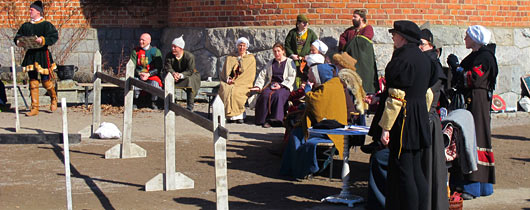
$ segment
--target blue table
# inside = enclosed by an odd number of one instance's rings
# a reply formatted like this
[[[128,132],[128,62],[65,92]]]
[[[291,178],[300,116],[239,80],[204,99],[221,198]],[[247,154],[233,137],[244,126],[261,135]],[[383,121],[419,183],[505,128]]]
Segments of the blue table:
[[[356,195],[352,194],[349,186],[350,172],[348,161],[349,157],[349,148],[348,141],[346,140],[344,141],[343,160],[343,167],[341,176],[343,184],[340,194],[336,195],[329,196],[321,200],[322,202],[341,203],[346,204],[350,207],[353,207],[354,204],[364,202],[364,198]],[[325,134],[340,135],[367,135],[370,127],[368,126],[347,125],[343,128],[331,129],[316,129],[310,128],[307,130],[311,133]]]

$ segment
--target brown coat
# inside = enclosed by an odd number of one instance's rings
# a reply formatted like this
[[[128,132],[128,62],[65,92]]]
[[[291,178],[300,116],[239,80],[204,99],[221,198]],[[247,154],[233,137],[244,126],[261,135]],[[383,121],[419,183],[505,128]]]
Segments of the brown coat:
[[[248,54],[242,57],[240,66],[237,56],[227,56],[223,70],[220,75],[220,84],[219,95],[225,106],[225,111],[226,117],[231,117],[241,115],[245,110],[245,104],[248,97],[249,89],[253,87],[256,71],[256,61],[254,55]],[[227,81],[230,76],[234,74],[237,69],[239,69],[239,75],[233,80],[233,84],[228,84]]]

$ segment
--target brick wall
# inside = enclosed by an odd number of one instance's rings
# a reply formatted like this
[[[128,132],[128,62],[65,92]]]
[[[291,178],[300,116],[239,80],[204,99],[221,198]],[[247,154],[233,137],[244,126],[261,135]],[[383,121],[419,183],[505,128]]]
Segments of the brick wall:
[[[91,27],[97,28],[104,27],[161,28],[167,26],[168,4],[168,0],[144,0],[140,1],[132,0],[43,0],[44,6],[44,17],[56,25],[64,24],[64,27],[79,27],[87,24]],[[18,27],[22,23],[29,20],[29,6],[35,0],[4,0],[0,2],[0,28],[7,28]]]
[[[225,0],[210,1],[206,0],[199,1],[195,0],[170,0],[168,22],[169,26],[219,27],[224,26],[265,26],[294,25],[294,20],[299,13],[307,14],[311,24],[322,25],[334,24],[339,25],[350,25],[352,12],[358,8],[366,8],[368,12],[367,20],[371,25],[390,26],[394,20],[407,19],[420,23],[427,21],[437,25],[455,25],[464,26],[476,24],[501,27],[530,27],[530,1],[526,0],[360,0],[356,1],[350,0]]]

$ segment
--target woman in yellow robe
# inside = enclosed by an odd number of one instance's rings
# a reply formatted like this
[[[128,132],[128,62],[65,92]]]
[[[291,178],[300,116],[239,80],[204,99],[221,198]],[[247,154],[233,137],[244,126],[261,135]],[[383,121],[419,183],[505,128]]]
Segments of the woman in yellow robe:
[[[222,72],[220,75],[220,84],[219,95],[225,106],[225,115],[229,122],[243,123],[245,116],[245,106],[250,90],[253,86],[256,73],[256,61],[254,55],[247,52],[249,45],[249,41],[244,36],[238,39],[236,44],[237,48],[237,54],[233,55],[227,56],[225,64]]]

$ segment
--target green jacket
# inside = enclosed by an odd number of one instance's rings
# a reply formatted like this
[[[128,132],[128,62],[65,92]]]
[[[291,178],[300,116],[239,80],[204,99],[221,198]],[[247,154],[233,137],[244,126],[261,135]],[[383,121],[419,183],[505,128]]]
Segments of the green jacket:
[[[355,36],[355,38],[351,39],[345,46],[344,52],[346,52],[355,59],[358,61],[355,65],[356,71],[362,79],[362,84],[364,89],[366,93],[376,93],[379,89],[375,55],[372,41],[368,39],[363,36]]]
[[[296,40],[297,34],[297,28],[293,28],[295,29],[290,30],[285,40],[285,48],[287,57],[292,56],[290,55],[295,54],[301,57],[303,57],[309,54],[310,54],[310,49],[311,45],[314,41],[318,39],[318,37],[314,31],[308,28],[307,31],[308,35],[305,43],[300,53],[297,53],[297,44]]]

